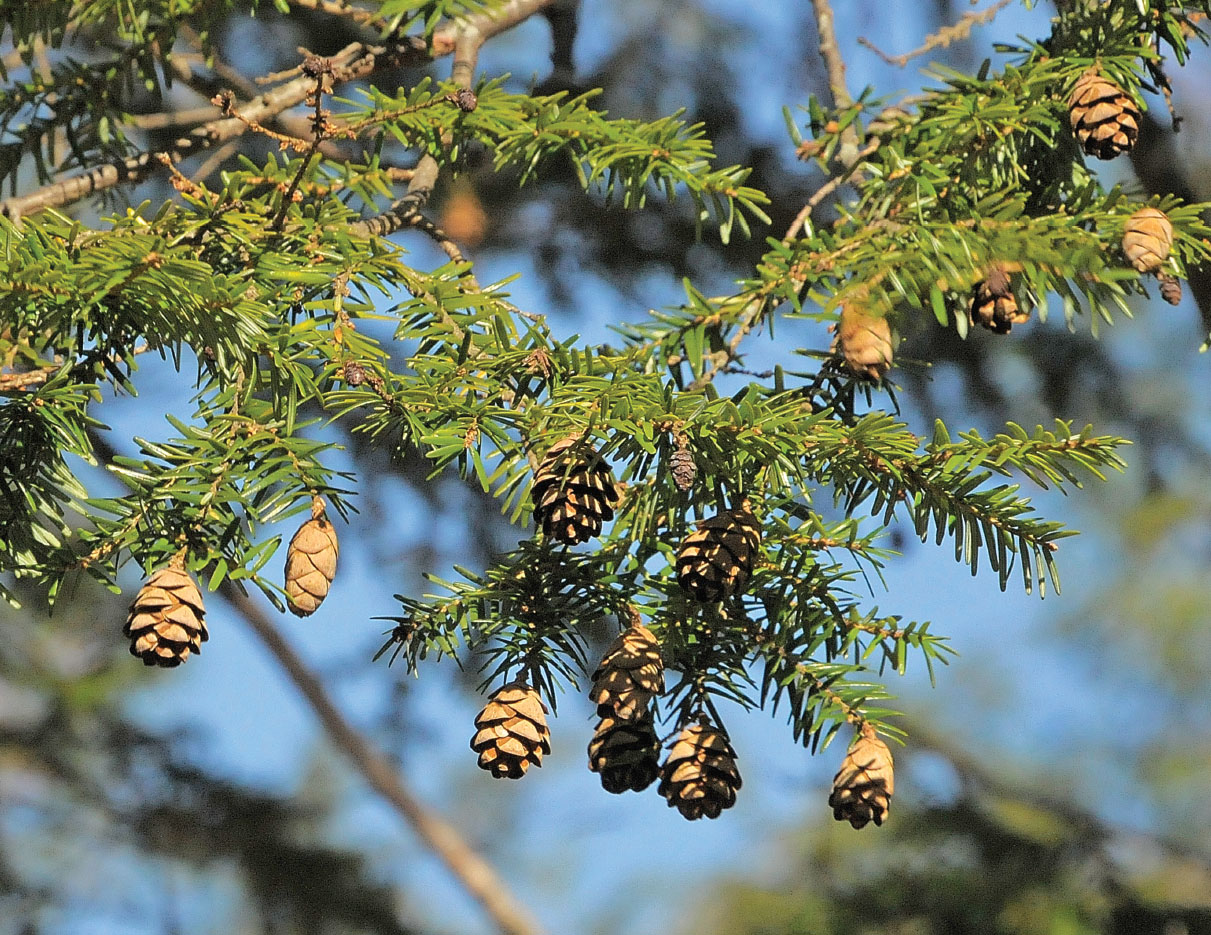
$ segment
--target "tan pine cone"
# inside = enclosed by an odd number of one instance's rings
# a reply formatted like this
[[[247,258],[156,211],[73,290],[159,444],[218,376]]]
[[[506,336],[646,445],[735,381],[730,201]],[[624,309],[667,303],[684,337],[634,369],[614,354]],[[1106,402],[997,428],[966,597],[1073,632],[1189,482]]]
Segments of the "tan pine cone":
[[[200,653],[200,644],[209,638],[204,619],[205,611],[201,593],[192,578],[177,561],[153,574],[142,587],[131,606],[122,633],[131,639],[130,653],[149,665],[175,667],[186,661],[190,655]]]
[[[1180,281],[1172,275],[1167,273],[1161,273],[1157,275],[1160,282],[1160,292],[1165,301],[1172,305],[1176,305],[1180,303],[1182,298],[1182,287]]]
[[[729,597],[743,589],[751,575],[761,540],[760,526],[745,501],[740,509],[723,512],[698,524],[698,529],[687,537],[676,557],[676,572],[680,586],[695,599],[707,603],[714,603]]]
[[[692,488],[696,479],[697,469],[693,454],[687,447],[680,446],[671,454],[669,462],[669,468],[675,484],[680,491],[688,491]]]
[[[648,787],[660,774],[660,745],[651,716],[646,714],[637,720],[628,721],[606,716],[600,721],[588,746],[589,769],[599,774],[603,788],[614,795],[629,790],[638,792]]]
[[[879,739],[871,725],[864,721],[855,740],[849,749],[834,779],[829,801],[836,820],[848,820],[855,829],[860,829],[872,820],[879,827],[886,818],[894,788],[893,758],[887,745]]]
[[[285,587],[290,611],[300,617],[310,616],[326,598],[335,575],[339,550],[339,546],[335,530],[324,514],[324,502],[317,496],[313,501],[311,519],[302,524],[293,537],[288,547],[285,568]]]
[[[1008,273],[1002,267],[994,267],[989,271],[985,280],[976,287],[969,313],[969,320],[974,324],[978,324],[998,334],[1006,334],[1010,332],[1013,324],[1022,324],[1029,320],[1031,312],[1021,310],[1012,291]]]
[[[661,769],[661,780],[657,791],[688,820],[695,820],[704,816],[713,819],[718,817],[721,811],[734,805],[737,792],[742,784],[736,764],[736,754],[725,734],[705,720],[701,723],[686,726],[675,740]]]
[[[600,534],[605,521],[613,519],[619,495],[608,465],[593,446],[573,435],[556,442],[547,452],[535,474],[531,492],[536,521],[546,535],[569,545],[578,544]]]
[[[1161,269],[1171,250],[1173,242],[1172,226],[1165,214],[1155,207],[1144,207],[1133,213],[1126,222],[1122,244],[1123,251],[1132,266],[1140,273],[1156,273]]]
[[[521,681],[515,681],[498,688],[475,719],[476,732],[469,745],[477,753],[479,767],[492,773],[495,778],[519,778],[525,775],[531,765],[541,767],[542,755],[550,753],[549,731],[546,721],[547,707],[533,688]]]
[[[644,715],[651,700],[662,692],[664,687],[664,674],[660,645],[650,630],[638,623],[634,623],[615,638],[608,648],[592,677],[593,686],[588,697],[597,707],[600,718],[615,717],[621,720],[636,720]]]
[[[856,305],[843,305],[831,350],[835,354],[840,352],[846,366],[855,377],[878,383],[890,369],[894,354],[890,326],[885,317],[871,314]]]
[[[1139,109],[1133,98],[1117,85],[1101,76],[1095,68],[1087,71],[1076,82],[1068,101],[1070,125],[1085,152],[1104,160],[1111,159],[1130,150],[1137,139],[1141,117]]]

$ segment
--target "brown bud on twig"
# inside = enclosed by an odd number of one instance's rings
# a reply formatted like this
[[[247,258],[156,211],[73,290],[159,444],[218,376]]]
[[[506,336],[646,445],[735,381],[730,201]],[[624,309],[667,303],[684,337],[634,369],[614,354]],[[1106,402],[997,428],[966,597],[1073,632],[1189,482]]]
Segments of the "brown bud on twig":
[[[478,107],[478,99],[474,92],[466,88],[462,88],[448,97],[462,112],[467,113],[473,112]]]

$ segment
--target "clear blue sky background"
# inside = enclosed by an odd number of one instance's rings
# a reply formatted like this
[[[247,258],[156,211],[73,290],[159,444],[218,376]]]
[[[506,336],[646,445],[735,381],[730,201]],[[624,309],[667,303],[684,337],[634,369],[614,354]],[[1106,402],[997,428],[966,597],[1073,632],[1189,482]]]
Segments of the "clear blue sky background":
[[[805,820],[831,821],[824,799],[841,746],[814,758],[793,744],[783,719],[725,710],[745,782],[737,807],[715,822],[686,823],[653,792],[609,797],[586,767],[584,749],[592,729],[588,703],[568,697],[552,726],[554,752],[541,770],[519,783],[501,783],[474,769],[467,743],[477,702],[451,685],[451,665],[426,666],[407,697],[408,735],[377,738],[398,756],[417,791],[486,848],[553,935],[587,935],[599,931],[646,935],[674,928],[721,871],[776,882],[780,877],[777,843]],[[1108,569],[1108,553],[1093,535],[1066,542],[1060,556],[1066,594],[1043,604],[1013,588],[1001,595],[992,576],[970,577],[948,549],[914,544],[887,569],[888,593],[874,596],[883,609],[934,622],[961,654],[932,691],[920,670],[892,683],[904,711],[935,718],[978,750],[1012,751],[1085,784],[1096,776],[1106,790],[1098,805],[1121,822],[1149,825],[1156,817],[1133,801],[1130,781],[1114,754],[1120,740],[1132,747],[1153,725],[1144,687],[1105,677],[1095,661],[1052,633],[1052,615],[1078,607]],[[491,929],[391,812],[336,762],[297,695],[238,621],[215,599],[210,615],[212,638],[201,658],[163,677],[150,676],[130,705],[144,723],[161,728],[198,727],[197,759],[240,781],[283,792],[296,791],[305,777],[328,773],[342,804],[335,834],[377,858],[386,879],[402,882],[410,905],[435,933],[484,933]],[[392,591],[421,589],[419,579],[383,581],[367,542],[402,550],[427,537],[441,553],[433,571],[442,572],[463,550],[457,528],[435,526],[426,505],[399,485],[385,520],[359,515],[342,534],[341,570],[330,598],[312,619],[281,621],[296,645],[326,678],[355,720],[369,722],[391,702],[390,683],[406,675],[369,661],[384,626],[369,617],[396,611]],[[759,23],[760,42],[735,49],[747,104],[743,116],[754,134],[787,146],[781,107],[802,103],[815,49],[797,45],[807,4],[713,0],[705,5],[741,23]],[[681,286],[671,277],[649,276],[639,305],[589,274],[571,284],[577,317],[560,318],[523,250],[485,257],[478,271],[482,282],[524,272],[512,289],[515,302],[581,332],[588,343],[609,339],[608,324],[681,300]],[[916,89],[923,83],[916,66],[892,70],[854,40],[864,34],[893,54],[915,47],[924,36],[914,3],[852,0],[835,4],[852,91],[871,83],[882,93]],[[491,43],[481,60],[481,74],[545,75],[549,31],[537,21]],[[586,0],[576,58],[581,73],[589,73],[620,35],[619,17],[653,16],[658,4],[617,4]],[[1039,496],[1042,511],[1082,529],[1101,498],[1135,491],[1134,479],[1115,479],[1112,490],[1074,498]],[[901,802],[948,795],[954,778],[926,757],[897,778]],[[1012,9],[977,34],[978,61],[992,37],[1046,34],[1043,12]],[[1179,309],[1146,312],[1173,316],[1173,354],[1203,380],[1209,363],[1191,347],[1195,315],[1188,302]],[[230,894],[176,881],[182,898],[201,907],[215,934],[232,929]],[[151,392],[141,400],[107,403],[106,419],[120,432],[155,435],[163,428],[133,422]],[[689,56],[700,38],[673,15],[651,23]],[[1129,360],[1141,325],[1129,323],[1109,340]],[[760,335],[751,339],[750,365],[760,369],[775,347]],[[1206,144],[1207,124],[1192,112],[1186,145]],[[1095,739],[1087,762],[1065,762],[1073,746]],[[97,933],[95,916],[67,922],[64,931]],[[172,402],[175,381],[165,372],[156,403]],[[113,931],[139,935],[136,912]],[[412,237],[418,263],[438,262]],[[667,111],[678,107],[677,88],[668,89]],[[726,289],[725,283],[699,283],[706,293]],[[1105,709],[1134,715],[1106,720]],[[925,430],[910,406],[904,417]]]

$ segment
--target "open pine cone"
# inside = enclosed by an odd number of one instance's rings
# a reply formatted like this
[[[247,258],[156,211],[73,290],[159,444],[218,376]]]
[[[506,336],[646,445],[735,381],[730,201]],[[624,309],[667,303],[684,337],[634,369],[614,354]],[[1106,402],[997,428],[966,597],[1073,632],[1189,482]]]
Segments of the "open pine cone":
[[[616,717],[621,720],[634,720],[643,716],[651,700],[664,690],[664,677],[660,646],[652,632],[639,623],[635,623],[619,634],[609,646],[592,678],[593,685],[589,697],[598,707],[598,715],[603,718]]]
[[[1100,75],[1096,69],[1090,69],[1078,79],[1069,98],[1069,118],[1072,129],[1085,152],[1103,160],[1111,159],[1130,150],[1137,139],[1141,117],[1139,109],[1133,98],[1117,85]]]
[[[1021,310],[1012,291],[1008,273],[1002,267],[995,267],[989,271],[985,280],[976,287],[969,313],[969,319],[974,324],[978,324],[998,334],[1008,334],[1014,324],[1022,324],[1029,320],[1030,312]]]
[[[651,716],[645,713],[636,720],[623,720],[613,717],[604,717],[598,725],[588,747],[589,765],[591,771],[599,774],[603,788],[614,795],[628,790],[641,791],[649,786],[660,773],[659,757],[660,745]]]
[[[879,827],[887,816],[894,789],[893,759],[887,745],[879,739],[871,725],[863,723],[858,735],[845,757],[834,779],[829,801],[836,820],[848,820],[855,829],[860,829],[872,820]]]
[[[200,644],[209,638],[203,615],[205,611],[201,593],[190,575],[179,565],[173,564],[154,573],[142,587],[131,606],[122,633],[131,639],[130,652],[149,666],[174,667],[186,661],[190,655],[200,653]]]
[[[761,540],[760,525],[749,509],[746,501],[739,509],[723,512],[700,523],[697,530],[688,536],[676,557],[676,571],[680,586],[696,600],[708,603],[720,601],[742,590],[751,575]]]
[[[525,775],[531,765],[541,767],[542,755],[550,753],[550,735],[546,720],[547,708],[536,691],[524,682],[516,681],[498,688],[475,719],[476,732],[469,745],[478,754],[478,767],[492,773],[495,778],[519,778]]]
[[[705,817],[716,819],[722,811],[735,804],[737,791],[743,785],[736,764],[736,754],[725,734],[706,721],[686,726],[673,744],[662,768],[658,792],[689,821]]]
[[[544,534],[566,544],[572,545],[587,541],[601,532],[604,522],[613,519],[619,495],[608,465],[595,449],[576,434],[556,442],[547,452],[536,471],[531,491],[535,517]]]

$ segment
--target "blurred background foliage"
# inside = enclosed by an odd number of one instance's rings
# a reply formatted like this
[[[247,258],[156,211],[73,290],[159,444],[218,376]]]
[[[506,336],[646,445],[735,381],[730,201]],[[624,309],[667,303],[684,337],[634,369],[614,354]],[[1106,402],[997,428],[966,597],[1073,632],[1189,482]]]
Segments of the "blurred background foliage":
[[[658,803],[607,800],[586,770],[572,730],[538,781],[504,791],[476,773],[455,725],[471,723],[470,678],[445,665],[422,686],[368,664],[393,592],[418,586],[417,570],[456,561],[479,565],[512,544],[495,510],[457,479],[426,485],[422,459],[391,460],[356,436],[339,438],[363,478],[355,524],[343,537],[343,582],[297,640],[354,717],[496,860],[554,932],[728,932],[740,935],[929,935],[947,933],[1211,933],[1211,730],[1208,493],[1208,359],[1197,355],[1211,296],[1196,270],[1191,297],[1175,311],[1152,304],[1099,339],[1037,320],[1007,339],[922,328],[901,355],[934,361],[928,371],[904,371],[903,407],[924,425],[935,416],[992,433],[1007,419],[1026,425],[1062,417],[1136,440],[1128,475],[1063,507],[1083,536],[1067,560],[1064,599],[1039,606],[1019,597],[993,601],[990,582],[937,589],[946,560],[912,544],[890,583],[922,617],[946,618],[962,655],[936,689],[908,680],[915,712],[890,823],[858,833],[832,822],[823,801],[833,763],[811,762],[757,716],[737,728],[748,799],[710,828],[674,826]],[[117,638],[125,603],[85,584],[51,616],[0,608],[0,933],[325,933],[481,932],[483,923],[321,739],[282,678],[250,640],[233,637],[179,677],[153,678],[131,663]],[[780,110],[827,88],[806,4],[747,4],[726,0],[583,0],[574,44],[568,5],[491,43],[480,64],[485,73],[510,72],[512,88],[604,89],[599,105],[617,116],[652,119],[682,107],[714,142],[721,163],[752,166],[750,184],[770,194],[771,231],[783,231],[821,179],[793,157]],[[710,234],[697,239],[684,203],[627,212],[584,193],[567,168],[523,189],[469,152],[465,173],[432,203],[443,225],[470,247],[484,282],[522,269],[518,295],[594,339],[607,340],[618,309],[677,302],[683,275],[708,292],[746,274],[765,247],[760,237],[723,246]],[[860,35],[894,55],[972,8],[961,0],[897,4],[849,0],[836,10],[852,90],[871,83],[880,94],[921,86],[917,66],[931,59],[974,70],[996,40],[1044,33],[1047,3],[1028,13],[1015,4],[964,40],[898,70],[856,41]],[[1157,97],[1124,183],[1152,193],[1211,199],[1211,115],[1208,52],[1199,46],[1189,67],[1171,74],[1183,132],[1173,134]],[[294,66],[299,46],[328,55],[354,38],[345,23],[319,12],[262,9],[252,23],[242,13],[205,24],[220,59],[245,77]],[[203,102],[179,84],[162,99],[133,85],[131,106],[151,113]],[[589,707],[570,698],[561,720],[584,722]],[[115,400],[110,422],[132,418],[132,401]],[[404,242],[422,261],[430,247],[415,234]],[[147,182],[139,196],[167,198],[163,182]],[[162,367],[164,399],[174,402],[172,370]],[[249,138],[245,155],[263,161],[263,141]],[[147,129],[152,145],[176,131]],[[761,367],[757,341],[745,365]]]

